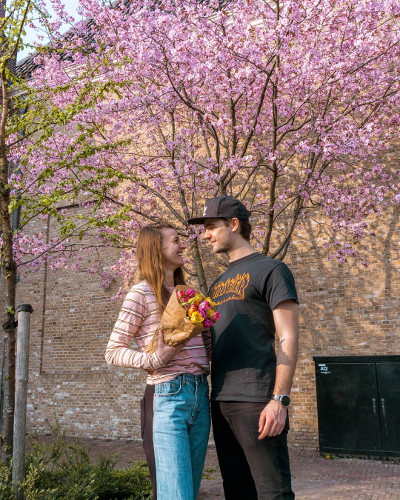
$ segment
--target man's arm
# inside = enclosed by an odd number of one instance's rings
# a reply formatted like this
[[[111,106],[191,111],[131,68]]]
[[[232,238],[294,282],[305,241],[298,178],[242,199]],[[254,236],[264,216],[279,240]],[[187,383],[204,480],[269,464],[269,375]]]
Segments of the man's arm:
[[[297,359],[298,347],[298,304],[292,300],[287,300],[278,304],[273,311],[273,316],[277,335],[279,340],[277,348],[277,357],[276,378],[273,394],[290,394]],[[287,415],[287,408],[284,408],[278,401],[271,400],[260,414],[259,423],[259,439],[279,435],[283,431]]]

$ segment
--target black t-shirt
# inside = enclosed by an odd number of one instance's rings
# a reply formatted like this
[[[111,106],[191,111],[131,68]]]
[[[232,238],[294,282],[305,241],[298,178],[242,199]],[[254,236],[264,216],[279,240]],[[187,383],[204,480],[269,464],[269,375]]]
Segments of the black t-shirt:
[[[211,370],[212,386],[211,400],[224,401],[244,401],[267,402],[271,397],[275,381],[276,361],[274,347],[275,329],[272,311],[280,302],[290,299],[298,302],[293,275],[283,262],[268,258],[258,252],[229,263],[228,269],[210,286],[210,296],[216,304],[215,308],[222,316],[211,329],[213,346]]]

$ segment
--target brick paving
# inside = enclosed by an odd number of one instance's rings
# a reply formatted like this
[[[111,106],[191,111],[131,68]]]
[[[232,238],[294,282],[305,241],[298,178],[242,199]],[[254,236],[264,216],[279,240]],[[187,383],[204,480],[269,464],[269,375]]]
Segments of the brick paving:
[[[400,462],[349,458],[336,458],[332,460],[328,460],[322,457],[316,452],[291,449],[291,461],[293,485],[297,500],[333,500],[400,500]],[[136,460],[145,460],[144,453],[140,442],[112,441],[83,439],[79,441],[90,449],[91,456],[95,459],[101,454],[115,453],[119,455],[117,466],[122,468],[128,466]],[[222,482],[214,446],[210,444],[206,459],[204,478],[202,482],[198,500],[223,499]],[[41,437],[39,441],[51,442],[51,436]],[[68,438],[68,442],[73,442],[74,438]]]

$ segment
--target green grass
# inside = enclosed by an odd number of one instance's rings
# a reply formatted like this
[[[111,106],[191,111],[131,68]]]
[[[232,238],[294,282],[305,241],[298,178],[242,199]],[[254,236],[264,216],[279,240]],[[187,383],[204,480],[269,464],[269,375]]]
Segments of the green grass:
[[[216,472],[218,472],[218,469],[219,468],[210,466],[205,468],[202,475],[202,478],[208,480],[212,480],[217,478],[217,476]]]

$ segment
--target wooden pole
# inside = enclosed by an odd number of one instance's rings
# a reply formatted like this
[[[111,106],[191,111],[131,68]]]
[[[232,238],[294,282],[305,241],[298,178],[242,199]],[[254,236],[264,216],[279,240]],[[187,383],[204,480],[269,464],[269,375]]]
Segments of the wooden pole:
[[[25,459],[26,416],[28,379],[29,355],[30,319],[33,308],[28,304],[20,304],[17,309],[18,316],[17,339],[16,372],[15,406],[14,421],[13,454],[12,482],[17,500],[23,500],[23,493],[20,489],[20,485],[24,479]]]

